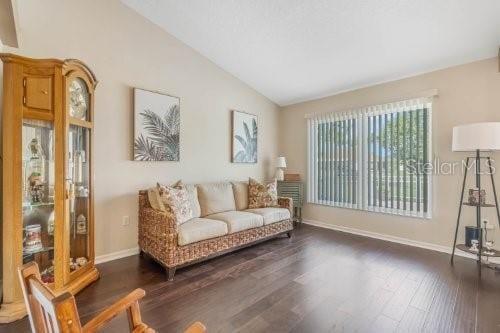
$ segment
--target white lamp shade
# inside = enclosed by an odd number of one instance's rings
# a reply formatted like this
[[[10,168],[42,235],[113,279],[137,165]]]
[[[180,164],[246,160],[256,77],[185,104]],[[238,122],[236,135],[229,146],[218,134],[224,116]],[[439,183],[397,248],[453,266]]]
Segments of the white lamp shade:
[[[452,151],[474,151],[479,150],[483,151],[500,150],[500,122],[486,122],[482,123],[476,123],[457,126],[453,128]]]
[[[286,161],[285,157],[281,156],[277,158],[277,163],[276,167],[279,168],[286,168]]]

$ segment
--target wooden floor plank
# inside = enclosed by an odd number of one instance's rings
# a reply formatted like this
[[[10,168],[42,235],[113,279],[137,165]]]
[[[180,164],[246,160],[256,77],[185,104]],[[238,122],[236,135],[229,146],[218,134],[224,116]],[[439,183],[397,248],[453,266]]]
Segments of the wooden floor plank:
[[[453,312],[451,323],[450,331],[458,333],[473,332],[475,331],[478,290],[478,285],[477,287],[478,280],[475,274],[471,275],[467,274],[462,276],[461,281],[460,279],[457,295],[457,300]]]
[[[406,310],[406,311],[398,325],[397,330],[398,332],[417,333],[422,332],[426,317],[426,312],[420,309],[416,308],[410,305]]]
[[[387,333],[396,332],[398,322],[394,320],[393,319],[383,315],[379,315],[373,324],[373,326],[368,329],[368,332],[372,332],[373,333],[378,332],[382,332]]]
[[[483,270],[482,276],[478,283],[477,308],[476,317],[477,332],[484,333],[494,332],[495,333],[500,333],[500,285],[498,282],[500,279],[500,273],[489,270]]]
[[[394,319],[395,321],[399,321],[402,319],[416,292],[419,287],[419,283],[413,280],[405,279],[394,294],[392,298],[387,304],[384,309],[382,313],[387,317]]]
[[[440,270],[439,283],[438,289],[428,310],[424,326],[424,330],[427,332],[450,332],[454,308],[455,308],[458,295],[458,290],[460,278],[460,274],[453,271],[452,266],[447,266]]]

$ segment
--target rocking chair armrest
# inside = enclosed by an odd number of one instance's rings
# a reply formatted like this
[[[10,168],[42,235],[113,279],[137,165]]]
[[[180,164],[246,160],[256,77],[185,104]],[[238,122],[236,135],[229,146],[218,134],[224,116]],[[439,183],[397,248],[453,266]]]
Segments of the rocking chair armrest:
[[[206,332],[206,328],[201,322],[197,321],[188,327],[184,332],[185,333],[204,333]]]
[[[138,305],[138,301],[145,296],[145,290],[138,288],[133,291],[126,296],[117,301],[112,305],[101,312],[83,326],[83,332],[88,333],[97,331],[100,329],[115,317],[124,311],[129,310],[129,321],[132,327],[130,329],[132,332],[138,325],[146,327],[141,321]],[[135,318],[133,325],[132,324],[131,316]]]

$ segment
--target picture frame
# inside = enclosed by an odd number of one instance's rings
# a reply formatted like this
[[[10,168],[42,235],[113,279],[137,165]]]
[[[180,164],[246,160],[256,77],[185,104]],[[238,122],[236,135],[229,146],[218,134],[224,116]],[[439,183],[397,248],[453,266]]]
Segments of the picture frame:
[[[258,119],[257,115],[252,114],[242,111],[232,110],[232,135],[231,162],[233,163],[254,164],[258,162]]]
[[[180,98],[175,96],[153,91],[138,88],[134,88],[134,137],[133,160],[138,161],[180,161]]]

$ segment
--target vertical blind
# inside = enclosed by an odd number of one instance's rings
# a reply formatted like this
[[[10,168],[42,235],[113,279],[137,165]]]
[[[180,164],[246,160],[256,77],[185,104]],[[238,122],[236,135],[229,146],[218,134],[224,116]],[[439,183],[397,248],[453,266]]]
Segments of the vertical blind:
[[[308,135],[308,171],[307,198],[310,203],[421,217],[431,217],[431,178],[429,173],[431,158],[431,118],[432,102],[430,98],[419,98],[369,107],[340,113],[333,113],[309,117],[307,121]]]

